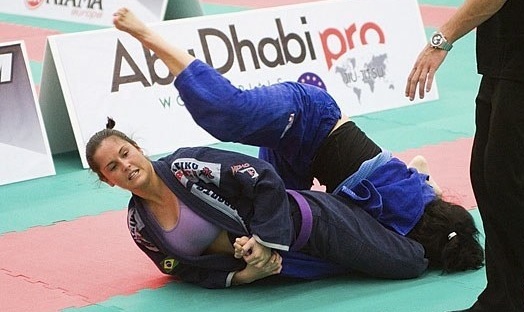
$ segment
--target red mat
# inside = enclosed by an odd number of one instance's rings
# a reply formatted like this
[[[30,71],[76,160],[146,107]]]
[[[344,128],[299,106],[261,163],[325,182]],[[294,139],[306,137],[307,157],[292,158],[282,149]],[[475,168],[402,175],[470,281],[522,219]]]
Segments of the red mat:
[[[2,293],[1,306],[2,311],[55,311],[69,307],[78,307],[90,304],[83,297],[79,296],[69,295],[65,290],[58,288],[54,289],[43,283],[32,281],[21,275],[16,276],[12,276],[10,272],[0,269],[0,293]],[[37,261],[34,259],[27,259],[27,261]]]
[[[201,0],[201,3],[220,5],[228,5],[254,9],[296,4],[315,2],[320,0]],[[426,5],[419,5],[423,21],[424,26],[437,28],[443,24],[456,10],[456,7],[449,7]]]
[[[126,226],[126,210],[108,212],[97,216],[83,217],[71,222],[59,222],[51,226],[35,227],[23,232],[12,232],[0,236],[0,287],[1,293],[10,295],[2,297],[2,306],[14,311],[34,311],[37,304],[39,310],[57,310],[71,306],[78,307],[103,301],[117,295],[128,295],[145,288],[159,288],[171,280],[159,272],[153,264],[133,243]],[[469,158],[472,139],[461,139],[456,141],[406,151],[394,155],[407,162],[415,155],[421,154],[428,160],[432,174],[443,190],[446,198],[456,202],[468,208],[476,207],[468,176]]]
[[[108,212],[98,216],[85,217],[69,222],[60,222],[52,226],[36,227],[20,233],[12,232],[0,236],[0,293],[10,295],[2,297],[2,311],[6,311],[3,307],[10,307],[14,311],[51,311],[73,306],[78,307],[103,301],[115,295],[128,295],[145,288],[157,288],[166,284],[170,279],[161,273],[154,265],[134,244],[127,230],[126,223],[126,212],[122,211]]]
[[[421,16],[422,16],[424,27],[430,27],[439,28],[443,23],[447,21],[452,14],[458,9],[454,7],[443,7],[427,5],[420,5]]]
[[[44,53],[47,36],[58,34],[60,33],[58,32],[41,28],[34,27],[0,22],[0,42],[5,42],[23,40],[25,43],[29,60],[32,61],[43,62]]]
[[[416,155],[422,155],[428,160],[430,173],[441,188],[443,192],[443,197],[448,200],[461,205],[468,209],[476,208],[476,203],[470,182],[469,173],[470,156],[472,144],[472,138],[466,138],[451,142],[446,142],[436,145],[428,146],[421,148],[409,150],[401,153],[395,153],[395,156],[401,159],[407,163]]]

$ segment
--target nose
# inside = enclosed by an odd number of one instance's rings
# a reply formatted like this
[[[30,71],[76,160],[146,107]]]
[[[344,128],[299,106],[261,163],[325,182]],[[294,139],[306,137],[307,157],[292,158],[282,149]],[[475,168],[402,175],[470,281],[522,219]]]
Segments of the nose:
[[[130,163],[126,161],[122,161],[122,166],[123,170],[127,172],[127,171],[131,170],[131,165]]]

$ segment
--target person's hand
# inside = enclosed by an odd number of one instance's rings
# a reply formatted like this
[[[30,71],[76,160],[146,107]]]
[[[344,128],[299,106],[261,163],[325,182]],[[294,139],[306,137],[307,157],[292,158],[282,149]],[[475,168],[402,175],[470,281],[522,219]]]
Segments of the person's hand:
[[[405,92],[405,96],[414,101],[416,91],[418,90],[419,98],[423,99],[426,92],[430,92],[435,74],[437,70],[444,60],[448,52],[444,50],[433,48],[429,44],[421,51],[408,77]]]
[[[317,178],[314,178],[313,183],[313,184],[310,189],[316,191],[322,192],[326,192],[326,187],[325,185],[321,185]]]
[[[272,254],[271,249],[262,245],[256,241],[254,237],[249,238],[245,236],[236,239],[233,245],[235,251],[234,256],[239,259],[242,257],[247,264],[261,268],[269,261]]]
[[[232,285],[237,285],[249,283],[272,275],[279,274],[282,269],[282,258],[277,252],[273,251],[271,256],[268,261],[261,266],[257,265],[258,266],[247,264],[243,270],[236,272],[232,280]]]
[[[252,251],[248,250],[244,250],[244,245],[248,242],[250,238],[246,236],[244,236],[242,237],[236,238],[235,242],[233,243],[234,251],[234,257],[238,259],[243,258],[244,255],[246,255]]]

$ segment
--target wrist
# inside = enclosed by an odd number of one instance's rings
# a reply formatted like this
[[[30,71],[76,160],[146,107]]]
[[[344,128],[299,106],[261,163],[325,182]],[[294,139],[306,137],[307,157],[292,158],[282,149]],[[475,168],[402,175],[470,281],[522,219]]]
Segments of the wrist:
[[[235,272],[232,278],[231,283],[233,285],[240,285],[250,283],[254,280],[251,280],[246,273],[245,268],[244,270],[238,271]]]
[[[435,31],[430,38],[429,43],[432,48],[439,49],[446,51],[450,51],[451,50],[453,46],[451,42],[449,42],[442,32],[438,31]]]

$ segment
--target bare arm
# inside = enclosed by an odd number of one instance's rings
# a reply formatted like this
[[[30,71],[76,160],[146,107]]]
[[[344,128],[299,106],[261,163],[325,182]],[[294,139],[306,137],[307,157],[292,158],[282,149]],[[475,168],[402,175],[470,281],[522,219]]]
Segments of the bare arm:
[[[466,0],[462,6],[451,16],[447,22],[442,25],[439,29],[450,43],[453,43],[494,15],[504,4],[507,0]],[[430,92],[435,73],[446,57],[448,52],[443,50],[432,48],[428,43],[420,53],[411,71],[407,81],[405,92],[405,96],[412,100],[414,99],[417,88],[418,87],[419,98],[424,98],[425,92]]]
[[[122,8],[115,12],[114,15],[113,22],[116,28],[129,34],[138,40],[143,45],[154,52],[166,65],[171,73],[176,76],[190,64],[195,58],[183,50],[170,44],[166,41],[158,34],[148,27],[141,21],[130,11],[126,8]]]
[[[440,30],[450,42],[454,42],[481,24],[495,14],[505,4],[506,0],[466,0],[464,3],[448,21],[440,27]]]

